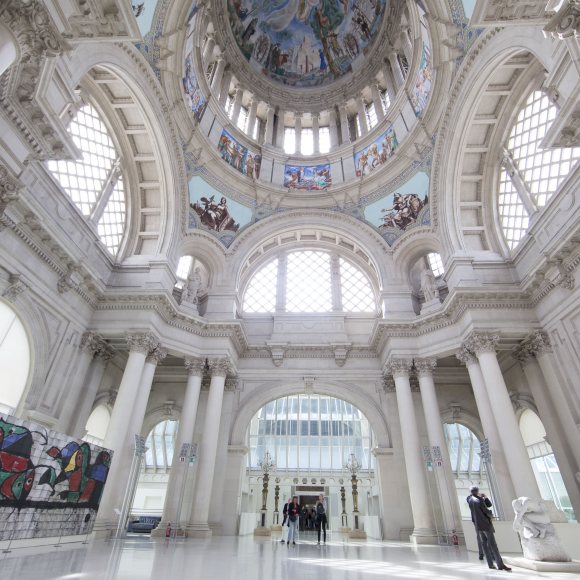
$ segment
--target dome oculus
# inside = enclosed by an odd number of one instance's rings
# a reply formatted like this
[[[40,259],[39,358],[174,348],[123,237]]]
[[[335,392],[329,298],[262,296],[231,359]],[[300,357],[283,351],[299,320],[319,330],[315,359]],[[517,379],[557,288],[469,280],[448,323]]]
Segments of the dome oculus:
[[[227,0],[229,20],[234,37],[243,55],[255,70],[285,85],[298,88],[313,87],[329,84],[352,70],[355,62],[364,57],[377,34],[384,14],[386,0]]]

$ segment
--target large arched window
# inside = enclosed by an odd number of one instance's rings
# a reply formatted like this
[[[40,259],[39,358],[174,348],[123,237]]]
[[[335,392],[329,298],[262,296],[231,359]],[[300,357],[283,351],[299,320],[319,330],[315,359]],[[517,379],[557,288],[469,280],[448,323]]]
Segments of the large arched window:
[[[580,158],[580,147],[542,149],[542,141],[557,115],[557,109],[541,90],[532,92],[518,116],[509,136],[500,174],[498,205],[500,222],[507,245],[511,249],[515,248],[528,229],[530,216],[539,209],[545,206]]]
[[[532,467],[543,499],[554,501],[555,505],[566,514],[567,518],[572,521],[576,520],[572,505],[552,449],[546,438],[546,433],[542,422],[536,413],[529,409],[525,409],[520,417],[519,424],[523,439],[526,446]]]
[[[243,300],[243,309],[245,313],[274,313],[278,305],[284,312],[297,313],[316,313],[336,311],[353,312],[376,312],[375,293],[367,275],[353,263],[338,255],[316,250],[302,250],[282,254],[264,265],[255,273],[248,283]]]
[[[26,332],[20,320],[14,311],[7,303],[0,301],[0,412],[10,414],[14,412],[19,403],[25,389],[30,369],[30,347]]]
[[[118,252],[123,235],[126,221],[126,204],[123,177],[120,165],[120,157],[107,128],[97,111],[91,104],[86,104],[79,110],[67,129],[75,144],[82,153],[82,158],[75,161],[48,161],[48,167],[61,186],[88,221],[93,224],[101,240],[113,256]]]
[[[111,415],[108,409],[105,405],[98,405],[92,412],[87,421],[85,429],[86,433],[83,439],[88,442],[98,445],[103,445],[109,424]]]
[[[362,465],[362,470],[367,471],[374,469],[374,457],[371,452],[374,445],[374,438],[369,422],[360,410],[348,402],[327,396],[302,394],[288,396],[269,403],[260,409],[253,418],[249,428],[250,468],[257,469],[266,451],[270,452],[275,461],[278,470],[320,472],[344,470],[344,465],[352,452]]]
[[[169,470],[172,464],[178,425],[178,421],[172,420],[166,420],[157,424],[150,432],[146,440],[146,447],[148,448],[145,455],[145,464],[146,468],[164,471]]]

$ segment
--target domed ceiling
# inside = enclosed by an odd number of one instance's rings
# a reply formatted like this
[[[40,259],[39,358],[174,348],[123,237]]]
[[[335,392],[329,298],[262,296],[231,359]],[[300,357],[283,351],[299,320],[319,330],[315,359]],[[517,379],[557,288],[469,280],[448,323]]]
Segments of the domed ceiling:
[[[385,0],[227,0],[229,22],[236,42],[244,57],[256,71],[288,87],[305,88],[327,85],[354,70],[363,60],[379,31],[385,11]]]

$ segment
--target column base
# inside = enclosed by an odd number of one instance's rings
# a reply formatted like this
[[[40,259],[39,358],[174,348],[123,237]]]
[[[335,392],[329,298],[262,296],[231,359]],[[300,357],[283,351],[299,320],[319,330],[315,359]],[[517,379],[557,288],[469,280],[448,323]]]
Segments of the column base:
[[[414,545],[424,545],[422,544],[439,545],[439,538],[437,534],[432,530],[420,529],[414,529],[412,534],[409,537],[410,542]]]
[[[272,532],[281,532],[282,530],[282,526],[280,525],[272,525],[270,529],[271,529]]]
[[[580,561],[564,562],[549,562],[532,560],[522,557],[503,557],[504,562],[511,566],[522,568],[539,572],[554,573],[560,572],[571,573],[580,573]]]
[[[337,530],[341,533],[350,533],[351,529],[350,527],[342,527]]]
[[[213,532],[207,523],[192,523],[187,528],[187,534],[189,538],[210,538]]]
[[[271,536],[271,529],[267,527],[260,527],[262,526],[255,528],[254,532],[254,536]]]
[[[360,529],[352,529],[349,533],[349,538],[352,539],[367,539],[367,535],[365,531]]]

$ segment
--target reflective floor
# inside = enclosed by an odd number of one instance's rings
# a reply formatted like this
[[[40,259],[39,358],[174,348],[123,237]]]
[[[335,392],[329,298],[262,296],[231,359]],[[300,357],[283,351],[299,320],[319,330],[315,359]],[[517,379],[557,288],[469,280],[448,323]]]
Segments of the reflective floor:
[[[288,547],[273,538],[257,539],[250,537],[217,537],[206,540],[153,541],[146,537],[131,537],[125,540],[108,542],[96,541],[88,545],[69,545],[58,548],[18,549],[9,554],[0,554],[0,579],[5,580],[92,579],[187,580],[358,580],[376,578],[403,579],[463,580],[485,578],[547,578],[569,580],[578,576],[570,574],[538,574],[530,571],[514,569],[511,574],[501,571],[492,571],[473,554],[467,552],[464,548],[425,546],[416,549],[404,542],[351,541],[341,536],[331,537],[326,545],[317,546],[315,534],[302,534],[297,545]]]

